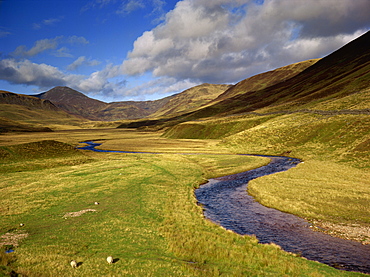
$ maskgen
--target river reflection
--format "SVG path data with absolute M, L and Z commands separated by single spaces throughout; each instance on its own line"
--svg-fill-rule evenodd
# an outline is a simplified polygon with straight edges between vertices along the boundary
M 297 253 L 308 259 L 318 261 L 343 270 L 358 271 L 366 273 L 370 273 L 370 245 L 363 245 L 357 242 L 349 241 L 338 238 L 332 237 L 323 233 L 312 231 L 309 227 L 309 223 L 301 218 L 266 207 L 256 202 L 252 196 L 248 195 L 247 190 L 247 185 L 249 181 L 258 177 L 286 170 L 301 162 L 297 159 L 282 157 L 268 157 L 272 160 L 269 165 L 249 171 L 237 174 L 209 180 L 207 184 L 203 185 L 195 191 L 196 196 L 198 200 L 204 207 L 204 213 L 207 218 L 220 225 L 239 234 L 255 235 L 261 243 L 274 243 L 279 245 L 285 250 L 290 252 Z

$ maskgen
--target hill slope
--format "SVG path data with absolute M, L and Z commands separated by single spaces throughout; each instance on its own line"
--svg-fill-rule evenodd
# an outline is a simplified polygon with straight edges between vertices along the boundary
M 79 92 L 68 87 L 56 87 L 41 94 L 33 95 L 36 97 L 42 99 L 48 100 L 52 102 L 57 106 L 62 109 L 72 114 L 78 115 L 90 119 L 94 120 L 99 119 L 94 115 L 94 111 L 101 109 L 107 106 L 107 104 L 103 102 L 98 100 L 92 99 Z
M 368 97 L 363 95 L 370 86 L 370 50 L 368 46 L 370 43 L 370 31 L 324 58 L 314 64 L 293 77 L 260 90 L 253 91 L 249 91 L 245 93 L 241 92 L 240 85 L 235 85 L 227 91 L 227 94 L 236 96 L 228 97 L 223 100 L 193 112 L 188 113 L 168 119 L 164 119 L 156 122 L 141 121 L 121 125 L 121 127 L 142 127 L 146 125 L 156 125 L 157 129 L 168 126 L 173 126 L 182 122 L 203 118 L 216 117 L 220 117 L 249 112 L 271 113 L 272 112 L 292 112 L 304 109 L 321 109 L 325 110 L 350 109 L 368 108 L 362 101 Z
M 174 115 L 183 113 L 198 109 L 212 101 L 218 97 L 226 91 L 232 85 L 228 85 L 220 84 L 222 85 L 208 84 L 203 84 L 188 89 L 182 92 L 171 97 L 168 102 L 151 115 L 151 117 L 156 117 Z
M 233 114 L 253 111 L 263 108 L 263 111 L 295 110 L 305 108 L 314 108 L 320 103 L 331 100 L 345 97 L 363 90 L 369 87 L 370 83 L 370 50 L 368 46 L 370 43 L 370 31 L 364 35 L 353 41 L 309 67 L 291 79 L 281 82 L 264 89 L 239 95 L 229 98 L 199 112 L 195 117 L 204 115 L 227 114 Z M 238 90 L 237 85 L 234 89 Z
M 50 101 L 60 108 L 72 114 L 80 116 L 90 120 L 117 121 L 117 120 L 134 119 L 149 117 L 167 116 L 177 114 L 198 108 L 222 94 L 230 85 L 220 85 L 204 84 L 189 89 L 183 92 L 157 100 L 151 101 L 126 101 L 107 103 L 93 99 L 79 92 L 68 87 L 56 87 L 46 92 L 34 96 L 38 98 Z
M 156 128 L 168 126 L 164 136 L 175 138 L 205 138 L 220 139 L 231 148 L 238 152 L 282 155 L 287 154 L 307 159 L 329 160 L 348 164 L 358 167 L 370 167 L 368 156 L 370 149 L 370 48 L 370 34 L 369 32 L 324 58 L 294 77 L 288 80 L 264 89 L 234 96 L 206 108 L 166 121 L 158 122 Z
M 43 100 L 30 96 L 4 91 L 0 91 L 0 132 L 20 132 L 51 131 L 50 127 L 54 125 L 64 125 L 68 124 L 77 125 L 83 120 L 81 119 L 69 114 L 60 109 L 48 100 Z
M 320 59 L 314 59 L 310 60 L 304 61 L 289 65 L 270 71 L 256 75 L 241 81 L 227 90 L 212 102 L 214 103 L 219 102 L 226 99 L 237 95 L 244 94 L 248 92 L 260 90 L 269 87 L 273 85 L 287 80 L 295 76 L 310 66 L 316 63 Z

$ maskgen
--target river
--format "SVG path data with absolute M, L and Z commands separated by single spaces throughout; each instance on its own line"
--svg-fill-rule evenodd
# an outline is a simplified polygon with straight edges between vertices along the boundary
M 196 198 L 203 207 L 205 217 L 218 224 L 241 235 L 255 235 L 261 243 L 274 243 L 280 246 L 283 250 L 298 254 L 305 258 L 323 263 L 339 269 L 366 273 L 370 273 L 370 245 L 363 245 L 358 242 L 337 238 L 320 232 L 313 231 L 307 221 L 296 216 L 263 206 L 247 193 L 247 185 L 250 180 L 263 176 L 287 170 L 302 162 L 299 159 L 273 156 L 263 156 L 270 158 L 271 162 L 267 165 L 256 169 L 210 180 L 195 191 Z M 78 149 L 91 150 L 100 152 L 133 153 L 150 154 L 147 152 L 113 151 L 95 149 L 102 144 L 91 142 L 82 142 L 89 145 Z

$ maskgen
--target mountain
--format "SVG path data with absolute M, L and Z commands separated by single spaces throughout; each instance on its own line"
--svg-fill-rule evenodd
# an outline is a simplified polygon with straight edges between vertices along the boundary
M 12 104 L 25 106 L 31 108 L 40 109 L 53 110 L 55 111 L 59 109 L 50 101 L 48 100 L 40 100 L 36 98 L 31 96 L 18 94 L 6 91 L 0 90 L 0 104 Z
M 33 96 L 41 99 L 50 101 L 58 107 L 71 114 L 80 116 L 90 120 L 115 121 L 119 120 L 134 119 L 150 117 L 166 116 L 180 113 L 196 109 L 207 103 L 222 94 L 230 85 L 220 85 L 204 84 L 189 89 L 183 92 L 157 100 L 151 101 L 126 101 L 107 103 L 93 99 L 79 92 L 68 87 L 55 87 L 48 91 Z
M 42 99 L 46 99 L 54 103 L 54 104 L 68 113 L 80 116 L 90 120 L 97 120 L 110 121 L 126 119 L 133 119 L 145 117 L 151 114 L 169 100 L 165 99 L 154 101 L 128 101 L 107 103 L 88 97 L 82 93 L 68 87 L 60 87 L 60 86 L 51 89 L 43 93 L 34 96 Z
M 77 115 L 93 120 L 99 120 L 94 114 L 95 111 L 105 108 L 107 104 L 101 101 L 90 98 L 79 92 L 68 87 L 55 87 L 43 93 L 35 95 L 33 96 L 42 99 L 50 101 L 60 108 L 72 114 Z
M 228 114 L 233 113 L 247 112 L 262 108 L 266 111 L 293 110 L 305 108 L 315 108 L 320 103 L 334 99 L 339 99 L 368 88 L 370 84 L 370 32 L 367 33 L 320 60 L 292 78 L 281 82 L 264 89 L 226 99 L 221 105 L 226 106 Z
M 30 132 L 51 131 L 50 126 L 65 125 L 68 121 L 71 125 L 80 123 L 83 120 L 69 114 L 59 108 L 50 101 L 40 99 L 27 95 L 18 94 L 6 91 L 0 91 L 0 133 L 5 132 Z
M 99 120 L 109 121 L 116 120 L 135 119 L 148 117 L 154 113 L 169 101 L 173 97 L 171 96 L 165 98 L 157 100 L 151 101 L 131 101 L 113 102 L 108 104 L 105 108 L 101 110 L 96 112 L 97 116 L 98 116 Z
M 235 85 L 231 87 L 213 101 L 210 103 L 215 103 L 226 99 L 240 94 L 244 94 L 248 92 L 260 90 L 289 79 L 293 77 L 312 65 L 316 63 L 320 59 L 313 59 L 304 61 L 292 64 L 282 67 L 278 68 L 274 70 L 262 73 L 251 77 L 241 81 Z
M 154 123 L 146 120 L 123 124 L 119 127 L 126 128 L 135 128 L 154 125 L 157 129 L 174 125 L 186 121 L 214 117 L 221 117 L 251 112 L 268 113 L 283 113 L 311 109 L 333 110 L 354 109 L 358 108 L 361 112 L 366 112 L 367 106 L 361 106 L 369 91 L 370 83 L 370 31 L 329 55 L 321 59 L 289 79 L 283 78 L 280 82 L 276 82 L 272 85 L 263 88 L 245 92 L 245 84 L 251 84 L 254 77 L 243 81 L 230 88 L 212 104 L 198 110 L 169 118 L 158 120 Z M 349 101 L 338 101 L 345 98 Z
M 166 103 L 150 116 L 152 117 L 156 117 L 174 115 L 183 113 L 198 109 L 212 101 L 218 97 L 226 91 L 231 85 L 220 84 L 220 85 L 213 84 L 209 84 L 205 83 L 188 89 L 182 92 L 171 97 L 167 103 Z

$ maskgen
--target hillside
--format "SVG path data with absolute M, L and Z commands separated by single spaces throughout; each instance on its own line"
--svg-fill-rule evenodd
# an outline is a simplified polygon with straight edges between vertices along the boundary
M 269 87 L 273 85 L 287 80 L 295 76 L 310 66 L 316 63 L 320 59 L 314 59 L 300 62 L 289 65 L 256 75 L 241 81 L 233 86 L 232 86 L 212 102 L 215 103 L 237 95 L 244 94 L 248 92 L 257 91 Z
M 230 85 L 220 85 L 204 84 L 189 89 L 183 92 L 157 100 L 149 101 L 124 101 L 108 103 L 93 99 L 79 92 L 68 87 L 56 87 L 46 92 L 34 96 L 41 99 L 50 101 L 58 107 L 71 114 L 80 116 L 90 120 L 113 121 L 131 119 L 137 119 L 149 117 L 154 117 L 174 115 L 196 109 L 214 99 L 224 92 Z
M 74 125 L 76 126 L 84 120 L 81 119 L 69 114 L 55 106 L 51 101 L 39 99 L 31 96 L 4 91 L 0 91 L 0 133 L 7 132 L 40 132 L 49 131 L 57 125 Z
M 151 101 L 128 101 L 114 102 L 110 103 L 103 109 L 95 112 L 99 120 L 103 120 L 107 121 L 116 120 L 135 119 L 148 117 L 154 113 L 169 101 L 173 97 L 171 96 L 165 98 L 157 100 Z
M 56 111 L 59 110 L 51 101 L 47 100 L 40 100 L 36 98 L 31 96 L 18 94 L 6 91 L 0 90 L 0 104 L 12 104 L 25 106 L 31 108 L 39 109 L 52 110 Z
M 222 143 L 237 152 L 248 153 L 286 155 L 308 159 L 345 163 L 355 167 L 368 168 L 370 164 L 368 157 L 370 149 L 370 48 L 370 34 L 369 32 L 329 55 L 292 78 L 259 91 L 254 91 L 232 97 L 198 111 L 165 121 L 159 122 L 150 128 L 160 129 L 167 126 L 164 136 L 171 138 L 204 139 L 222 139 Z M 138 127 L 140 122 L 135 123 Z
M 71 114 L 78 115 L 91 120 L 98 120 L 98 118 L 94 115 L 94 111 L 101 109 L 107 106 L 107 104 L 101 101 L 90 98 L 79 92 L 70 88 L 66 87 L 55 87 L 43 93 L 35 95 L 34 96 L 41 99 L 48 100 L 55 104 L 55 105 Z
M 293 77 L 263 89 L 244 93 L 238 89 L 243 86 L 237 84 L 229 89 L 227 94 L 235 95 L 193 112 L 154 122 L 147 121 L 138 121 L 120 125 L 124 128 L 131 128 L 144 127 L 148 125 L 153 125 L 158 129 L 175 125 L 182 122 L 213 117 L 222 117 L 245 113 L 289 113 L 304 110 L 316 110 L 320 109 L 332 111 L 343 110 L 356 110 L 360 113 L 369 108 L 364 100 L 368 99 L 367 92 L 370 85 L 370 51 L 368 47 L 370 43 L 370 32 L 367 33 L 320 60 Z
M 182 92 L 171 97 L 168 102 L 151 115 L 151 117 L 169 116 L 183 113 L 198 109 L 212 101 L 216 98 L 223 94 L 232 85 L 228 85 L 220 84 L 222 85 L 208 84 L 203 84 L 188 89 Z

